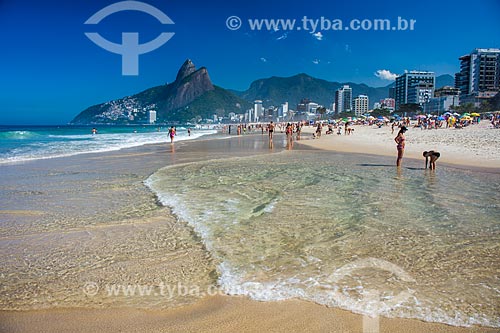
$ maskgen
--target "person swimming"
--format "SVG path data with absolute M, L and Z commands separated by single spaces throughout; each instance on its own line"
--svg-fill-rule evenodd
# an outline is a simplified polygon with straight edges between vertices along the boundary
M 436 166 L 436 160 L 440 157 L 440 153 L 432 150 L 430 151 L 424 151 L 423 153 L 423 157 L 425 157 L 425 167 L 427 170 L 427 166 L 429 162 L 429 167 L 431 170 L 435 170 Z

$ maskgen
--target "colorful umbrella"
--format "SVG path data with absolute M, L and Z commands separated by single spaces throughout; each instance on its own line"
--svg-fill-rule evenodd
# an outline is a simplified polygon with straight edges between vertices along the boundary
M 471 113 L 470 116 L 477 117 L 481 116 L 480 115 L 479 113 Z

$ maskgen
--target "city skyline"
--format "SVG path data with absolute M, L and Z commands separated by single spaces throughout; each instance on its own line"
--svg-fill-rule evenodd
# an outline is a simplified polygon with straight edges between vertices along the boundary
M 494 48 L 500 46 L 500 36 L 491 31 L 500 31 L 500 4 L 495 0 L 476 1 L 474 15 L 470 17 L 465 0 L 452 4 L 426 0 L 413 5 L 390 1 L 375 4 L 365 3 L 321 2 L 317 4 L 255 1 L 232 4 L 217 1 L 207 4 L 195 1 L 188 6 L 179 2 L 156 1 L 143 1 L 166 13 L 175 24 L 163 26 L 146 14 L 128 11 L 111 15 L 94 28 L 83 23 L 101 9 L 116 2 L 108 1 L 60 3 L 26 1 L 21 4 L 11 0 L 2 0 L 0 6 L 1 44 L 7 46 L 1 57 L 2 83 L 0 124 L 65 124 L 86 107 L 137 93 L 148 88 L 174 81 L 178 66 L 187 58 L 193 59 L 195 65 L 207 67 L 213 82 L 226 89 L 246 90 L 254 80 L 275 76 L 287 77 L 303 73 L 328 81 L 362 83 L 375 87 L 386 86 L 406 70 L 432 71 L 438 76 L 444 74 L 454 75 L 460 68 L 459 58 L 477 48 Z M 414 31 L 341 31 L 312 29 L 312 24 L 307 25 L 308 31 L 273 29 L 251 30 L 250 19 L 295 19 L 300 24 L 305 16 L 309 20 L 341 20 L 346 23 L 355 18 L 361 20 L 387 19 L 396 22 L 400 18 L 416 21 Z M 135 31 L 140 33 L 140 43 L 148 42 L 163 32 L 174 32 L 174 37 L 156 50 L 139 56 L 139 76 L 122 76 L 121 56 L 103 50 L 88 39 L 84 33 L 93 29 L 112 42 L 119 43 L 122 32 Z M 239 30 L 228 29 L 228 17 L 238 16 L 243 24 Z M 336 94 L 332 90 L 332 103 Z

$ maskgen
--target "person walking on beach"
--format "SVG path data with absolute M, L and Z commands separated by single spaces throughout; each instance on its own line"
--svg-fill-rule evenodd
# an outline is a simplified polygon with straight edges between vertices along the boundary
M 174 140 L 174 136 L 176 135 L 175 127 L 173 126 L 172 125 L 168 132 L 171 142 L 172 144 Z
M 404 155 L 405 143 L 406 138 L 404 134 L 407 130 L 406 126 L 402 126 L 394 140 L 397 144 L 397 148 L 398 154 L 397 161 L 396 163 L 397 167 L 401 167 L 403 155 Z

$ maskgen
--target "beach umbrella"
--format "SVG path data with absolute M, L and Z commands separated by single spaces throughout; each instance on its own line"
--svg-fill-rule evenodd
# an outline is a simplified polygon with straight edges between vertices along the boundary
M 479 113 L 471 113 L 470 116 L 477 117 L 481 116 L 480 115 Z
M 416 118 L 427 118 L 427 116 L 425 115 L 417 115 Z
M 463 112 L 463 116 L 470 116 L 470 113 L 466 113 L 468 112 L 464 113 Z
M 441 121 L 446 119 L 444 118 L 446 117 L 441 116 L 440 115 L 437 119 Z
M 447 112 L 443 115 L 452 115 L 452 113 L 451 112 Z
M 469 116 L 463 116 L 459 119 L 469 121 L 473 119 Z
M 460 116 L 460 114 L 459 114 L 455 112 L 455 113 L 452 114 L 455 116 Z

